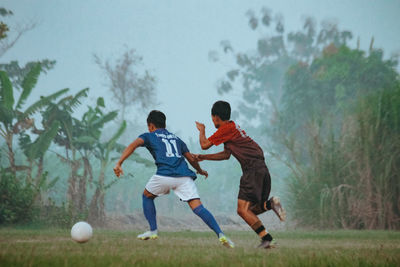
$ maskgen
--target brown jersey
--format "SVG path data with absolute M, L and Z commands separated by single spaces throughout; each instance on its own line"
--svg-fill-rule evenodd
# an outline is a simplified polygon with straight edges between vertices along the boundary
M 208 139 L 212 144 L 217 146 L 223 142 L 225 149 L 230 151 L 235 158 L 239 161 L 243 170 L 246 170 L 254 166 L 255 163 L 264 162 L 264 155 L 262 150 L 258 144 L 248 136 L 244 130 L 243 130 L 237 125 L 232 121 L 231 121 L 219 127 L 217 131 L 210 137 Z

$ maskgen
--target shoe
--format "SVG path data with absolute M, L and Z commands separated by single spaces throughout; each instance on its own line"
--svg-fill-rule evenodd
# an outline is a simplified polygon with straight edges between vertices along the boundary
M 277 244 L 277 243 L 273 238 L 271 241 L 265 240 L 261 240 L 261 242 L 259 246 L 258 247 L 258 248 L 262 248 L 266 249 L 275 248 Z
M 235 245 L 234 244 L 230 239 L 223 234 L 221 233 L 219 236 L 219 240 L 222 245 L 228 248 L 234 248 Z
M 158 239 L 158 234 L 157 230 L 153 230 L 155 231 L 147 231 L 144 233 L 137 236 L 138 239 L 143 240 L 149 240 L 149 239 L 153 240 Z
M 286 217 L 286 212 L 283 208 L 280 202 L 280 201 L 279 197 L 272 197 L 270 198 L 271 206 L 272 210 L 273 210 L 280 220 L 281 221 L 285 221 Z

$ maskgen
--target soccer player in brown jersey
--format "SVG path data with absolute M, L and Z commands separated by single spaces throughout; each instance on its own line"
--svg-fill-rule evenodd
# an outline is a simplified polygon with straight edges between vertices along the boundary
M 271 186 L 271 181 L 269 171 L 265 163 L 264 155 L 263 151 L 258 144 L 254 141 L 234 122 L 230 120 L 231 110 L 230 103 L 223 101 L 217 101 L 213 106 L 211 112 L 213 122 L 217 130 L 212 136 L 207 139 L 205 133 L 205 127 L 203 123 L 196 122 L 197 129 L 199 130 L 199 139 L 201 147 L 204 151 L 214 145 L 217 146 L 224 142 L 224 151 L 214 154 L 200 154 L 194 156 L 198 161 L 207 160 L 228 160 L 232 154 L 238 160 L 241 166 L 243 174 L 240 181 L 240 188 L 238 198 L 237 212 L 243 219 L 259 236 L 261 240 L 260 248 L 269 248 L 274 247 L 275 241 L 265 228 L 257 215 L 269 210 L 273 210 L 282 222 L 285 220 L 285 212 L 281 205 L 278 197 L 269 197 Z

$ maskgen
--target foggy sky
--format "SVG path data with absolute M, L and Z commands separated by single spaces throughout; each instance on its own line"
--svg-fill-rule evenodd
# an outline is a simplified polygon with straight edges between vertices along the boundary
M 90 94 L 92 99 L 100 95 L 106 97 L 106 104 L 110 104 L 111 95 L 107 91 L 99 68 L 94 64 L 92 54 L 96 53 L 105 59 L 120 56 L 125 46 L 136 49 L 138 53 L 143 56 L 146 68 L 151 70 L 158 80 L 157 89 L 159 105 L 152 107 L 166 112 L 168 127 L 180 132 L 184 138 L 197 137 L 194 120 L 206 122 L 208 136 L 214 130 L 211 125 L 210 110 L 212 103 L 221 98 L 230 100 L 234 110 L 241 95 L 237 90 L 230 96 L 218 96 L 216 89 L 216 83 L 232 66 L 209 62 L 208 51 L 220 48 L 219 44 L 221 40 L 230 40 L 237 51 L 249 51 L 254 49 L 260 33 L 251 31 L 247 24 L 246 11 L 251 8 L 258 12 L 264 5 L 274 12 L 283 14 L 287 30 L 300 29 L 303 16 L 308 15 L 315 17 L 319 23 L 324 18 L 336 19 L 341 29 L 351 30 L 356 36 L 353 40 L 353 46 L 357 36 L 360 36 L 362 48 L 367 49 L 372 35 L 375 37 L 375 46 L 384 48 L 387 56 L 392 52 L 400 52 L 400 0 L 391 0 L 324 1 L 318 0 L 300 1 L 128 1 L 70 0 L 66 1 L 46 0 L 2 0 L 0 5 L 14 12 L 14 16 L 5 20 L 11 24 L 15 22 L 39 21 L 38 27 L 23 36 L 14 48 L 10 50 L 0 60 L 3 64 L 15 59 L 22 63 L 45 58 L 57 60 L 56 67 L 46 75 L 42 75 L 35 90 L 36 94 L 48 94 L 57 90 L 68 87 L 74 92 L 87 87 L 91 88 Z M 147 129 L 143 117 L 143 132 Z

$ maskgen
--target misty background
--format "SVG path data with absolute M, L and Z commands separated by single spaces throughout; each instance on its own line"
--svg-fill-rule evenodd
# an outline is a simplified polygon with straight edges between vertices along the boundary
M 268 227 L 282 228 L 309 223 L 316 227 L 373 228 L 399 228 L 400 203 L 399 190 L 388 193 L 392 198 L 379 202 L 384 190 L 400 182 L 395 166 L 399 159 L 397 145 L 391 146 L 392 165 L 382 166 L 387 175 L 378 182 L 372 181 L 373 186 L 385 184 L 380 192 L 374 192 L 371 207 L 362 214 L 354 214 L 356 199 L 366 201 L 360 195 L 362 191 L 358 186 L 368 175 L 343 172 L 336 174 L 318 172 L 328 168 L 319 161 L 324 155 L 309 155 L 321 148 L 329 155 L 338 155 L 336 148 L 325 143 L 331 131 L 340 148 L 359 128 L 348 122 L 356 117 L 350 99 L 360 99 L 375 92 L 398 92 L 398 71 L 397 57 L 400 52 L 400 1 L 249 1 L 84 1 L 1 1 L 0 7 L 13 12 L 0 18 L 10 29 L 2 40 L 1 69 L 6 71 L 13 83 L 15 99 L 23 90 L 22 83 L 18 83 L 33 67 L 27 63 L 42 61 L 38 80 L 23 107 L 28 107 L 43 96 L 48 96 L 66 87 L 70 90 L 59 98 L 78 95 L 69 114 L 78 120 L 85 121 L 82 116 L 107 117 L 91 139 L 80 139 L 93 125 L 75 123 L 77 141 L 65 146 L 67 128 L 48 115 L 55 114 L 56 97 L 25 117 L 12 141 L 16 165 L 27 165 L 30 173 L 12 168 L 7 138 L 1 139 L 2 153 L 1 158 L 2 176 L 20 183 L 20 191 L 25 192 L 33 174 L 39 181 L 28 195 L 14 201 L 29 203 L 19 211 L 8 210 L 5 198 L 2 206 L 6 213 L 0 223 L 42 222 L 47 220 L 57 225 L 68 225 L 79 218 L 88 219 L 102 226 L 117 227 L 124 225 L 147 228 L 141 212 L 141 194 L 147 181 L 156 170 L 146 149 L 138 149 L 138 157 L 124 164 L 126 176 L 118 181 L 111 171 L 122 149 L 147 129 L 145 120 L 149 110 L 158 109 L 167 115 L 167 128 L 181 137 L 193 152 L 200 152 L 194 121 L 205 122 L 207 137 L 214 132 L 210 114 L 211 104 L 220 99 L 230 101 L 233 111 L 233 118 L 264 150 L 272 178 L 272 195 L 279 195 L 289 211 L 289 221 L 281 225 L 272 213 L 262 217 Z M 201 163 L 211 176 L 206 180 L 201 176 L 196 181 L 202 201 L 216 216 L 219 223 L 241 227 L 242 223 L 235 210 L 241 169 L 235 158 L 228 161 Z M 288 77 L 298 63 L 313 66 L 313 60 L 341 52 L 337 64 L 352 56 L 361 62 L 357 69 L 367 69 L 374 56 L 365 61 L 350 51 L 338 49 L 344 47 L 365 52 L 365 59 L 378 50 L 376 73 L 384 67 L 386 72 L 371 81 L 360 78 L 360 86 L 352 87 L 352 72 L 339 76 L 347 82 L 337 86 L 332 79 L 300 85 L 306 78 Z M 157 211 L 165 227 L 178 223 L 173 218 L 181 215 L 187 220 L 181 227 L 197 227 L 197 218 L 171 193 L 156 200 Z M 136 78 L 126 89 L 134 88 L 136 93 L 124 104 L 116 99 L 112 88 L 121 83 L 112 83 L 112 71 L 124 71 L 122 63 L 133 60 L 129 68 Z M 327 108 L 332 101 L 306 93 L 307 87 L 326 88 L 332 87 L 341 100 Z M 34 139 L 45 132 L 31 130 L 36 128 L 47 130 L 55 141 L 35 143 L 49 149 L 35 153 Z M 308 205 L 310 213 L 299 214 L 299 202 L 306 203 L 304 191 L 313 204 Z M 351 178 L 353 182 L 319 179 L 330 176 Z M 320 101 L 322 106 L 306 112 L 295 112 Z M 324 40 L 319 43 L 309 30 L 317 35 L 326 30 Z M 345 210 L 344 214 L 327 215 L 330 209 L 339 209 Z M 31 218 L 18 215 L 21 210 L 32 210 Z M 321 143 L 310 145 L 310 137 L 320 137 Z M 339 167 L 348 159 L 346 154 L 335 162 Z M 314 114 L 321 114 L 328 127 L 318 121 Z M 394 118 L 389 124 L 391 129 L 399 129 Z M 398 131 L 393 130 L 389 136 L 398 141 Z M 369 88 L 360 93 L 352 94 L 358 87 Z M 35 127 L 26 122 L 27 117 L 35 119 Z M 294 189 L 303 187 L 294 181 L 303 181 L 304 187 L 300 193 Z M 331 215 L 341 219 L 330 226 Z M 76 193 L 71 188 L 72 179 L 76 179 Z M 286 44 L 282 46 L 277 36 L 283 36 Z M 317 220 L 310 222 L 300 216 L 313 217 Z M 4 129 L 21 120 L 16 117 Z M 2 190 L 8 191 L 6 182 L 3 177 Z M 368 138 L 372 150 L 378 147 Z M 322 186 L 308 191 L 314 183 Z M 388 111 L 396 119 L 395 108 Z M 96 145 L 100 148 L 96 153 L 90 149 Z M 305 105 L 297 105 L 296 99 L 301 99 Z M 308 171 L 317 175 L 313 181 Z M 18 37 L 14 45 L 5 46 Z M 105 142 L 110 146 L 103 146 L 95 142 Z M 207 152 L 220 151 L 222 146 Z M 343 134 L 354 126 L 348 135 Z M 308 33 L 299 36 L 296 32 Z M 360 150 L 368 145 L 363 143 Z M 356 165 L 363 169 L 362 163 Z

